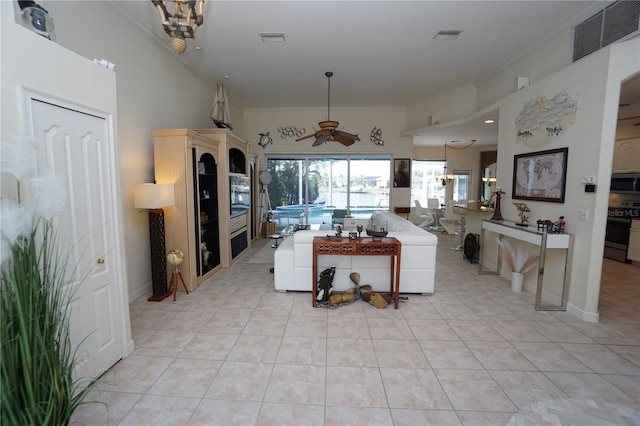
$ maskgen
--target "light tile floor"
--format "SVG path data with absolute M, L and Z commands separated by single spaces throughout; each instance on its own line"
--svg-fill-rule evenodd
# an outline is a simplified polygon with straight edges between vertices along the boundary
M 130 309 L 135 352 L 114 366 L 103 377 L 104 382 L 93 396 L 106 403 L 83 406 L 75 415 L 72 424 L 111 425 L 416 425 L 496 425 L 508 423 L 514 413 L 540 401 L 568 399 L 595 399 L 633 409 L 636 423 L 640 423 L 640 266 L 605 260 L 598 325 L 585 322 L 565 312 L 535 311 L 533 293 L 512 293 L 507 279 L 477 274 L 477 267 L 462 259 L 462 253 L 450 250 L 459 238 L 439 234 L 435 293 L 430 296 L 412 296 L 396 310 L 389 307 L 379 310 L 361 301 L 335 309 L 312 309 L 310 293 L 275 293 L 268 264 L 245 263 L 269 240 L 260 240 L 231 268 L 218 273 L 190 295 L 179 293 L 178 302 L 151 303 L 142 298 L 131 302 Z

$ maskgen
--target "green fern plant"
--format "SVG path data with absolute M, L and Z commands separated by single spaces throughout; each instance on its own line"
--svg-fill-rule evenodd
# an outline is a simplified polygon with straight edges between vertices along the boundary
M 53 217 L 63 211 L 64 199 L 56 189 L 62 186 L 54 177 L 30 180 L 33 203 L 29 208 L 7 199 L 0 200 L 0 336 L 1 341 L 0 352 L 0 425 L 67 425 L 72 414 L 84 401 L 97 382 L 95 379 L 74 379 L 74 365 L 78 348 L 73 346 L 69 334 L 70 303 L 73 297 L 71 286 L 65 286 L 75 276 L 75 269 L 68 270 L 67 257 L 60 252 Z M 17 183 L 28 170 L 10 169 L 5 162 L 5 140 L 3 139 L 3 154 L 2 171 L 14 174 Z

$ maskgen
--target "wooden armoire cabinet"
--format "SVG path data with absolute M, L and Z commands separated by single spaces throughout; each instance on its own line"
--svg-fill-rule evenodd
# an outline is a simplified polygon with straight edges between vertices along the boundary
M 174 183 L 175 206 L 165 208 L 165 236 L 166 250 L 179 249 L 185 254 L 180 269 L 188 290 L 193 291 L 205 280 L 222 267 L 221 260 L 223 256 L 220 243 L 220 215 L 221 211 L 220 204 L 223 187 L 220 180 L 220 165 L 219 142 L 187 129 L 153 130 L 155 179 L 157 183 Z M 167 280 L 170 280 L 173 266 L 167 264 Z
M 251 225 L 252 188 L 249 158 L 249 143 L 225 129 L 212 128 L 194 130 L 198 134 L 218 143 L 219 163 L 218 171 L 220 194 L 219 198 L 220 220 L 220 236 L 221 258 L 222 267 L 230 267 L 240 255 L 249 248 L 251 241 Z
M 166 250 L 178 249 L 185 253 L 181 271 L 188 290 L 192 291 L 219 269 L 230 267 L 238 256 L 249 248 L 251 234 L 250 225 L 252 190 L 248 157 L 248 143 L 223 129 L 170 129 L 172 130 L 153 130 L 155 178 L 157 183 L 174 183 L 175 206 L 165 208 L 165 228 Z M 171 279 L 172 267 L 168 264 L 167 279 Z

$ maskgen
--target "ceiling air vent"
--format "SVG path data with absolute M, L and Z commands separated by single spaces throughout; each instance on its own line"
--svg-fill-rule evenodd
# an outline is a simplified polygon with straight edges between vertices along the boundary
M 258 34 L 263 42 L 285 42 L 285 38 L 284 33 L 280 32 L 274 33 L 276 32 L 266 33 L 268 32 L 263 32 Z
M 595 51 L 616 41 L 631 37 L 640 34 L 640 1 L 632 0 L 619 0 L 604 9 L 595 15 L 576 26 L 574 34 L 574 41 L 573 62 Z
M 437 40 L 450 40 L 457 39 L 460 35 L 462 32 L 462 30 L 454 29 L 446 29 L 444 30 L 440 30 L 435 34 L 433 38 Z

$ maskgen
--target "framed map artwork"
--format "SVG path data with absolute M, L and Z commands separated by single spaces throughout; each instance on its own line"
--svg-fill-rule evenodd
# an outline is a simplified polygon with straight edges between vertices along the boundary
M 568 148 L 556 149 L 518 155 L 514 155 L 514 164 L 512 194 L 513 199 L 533 200 L 564 203 L 565 194 Z

